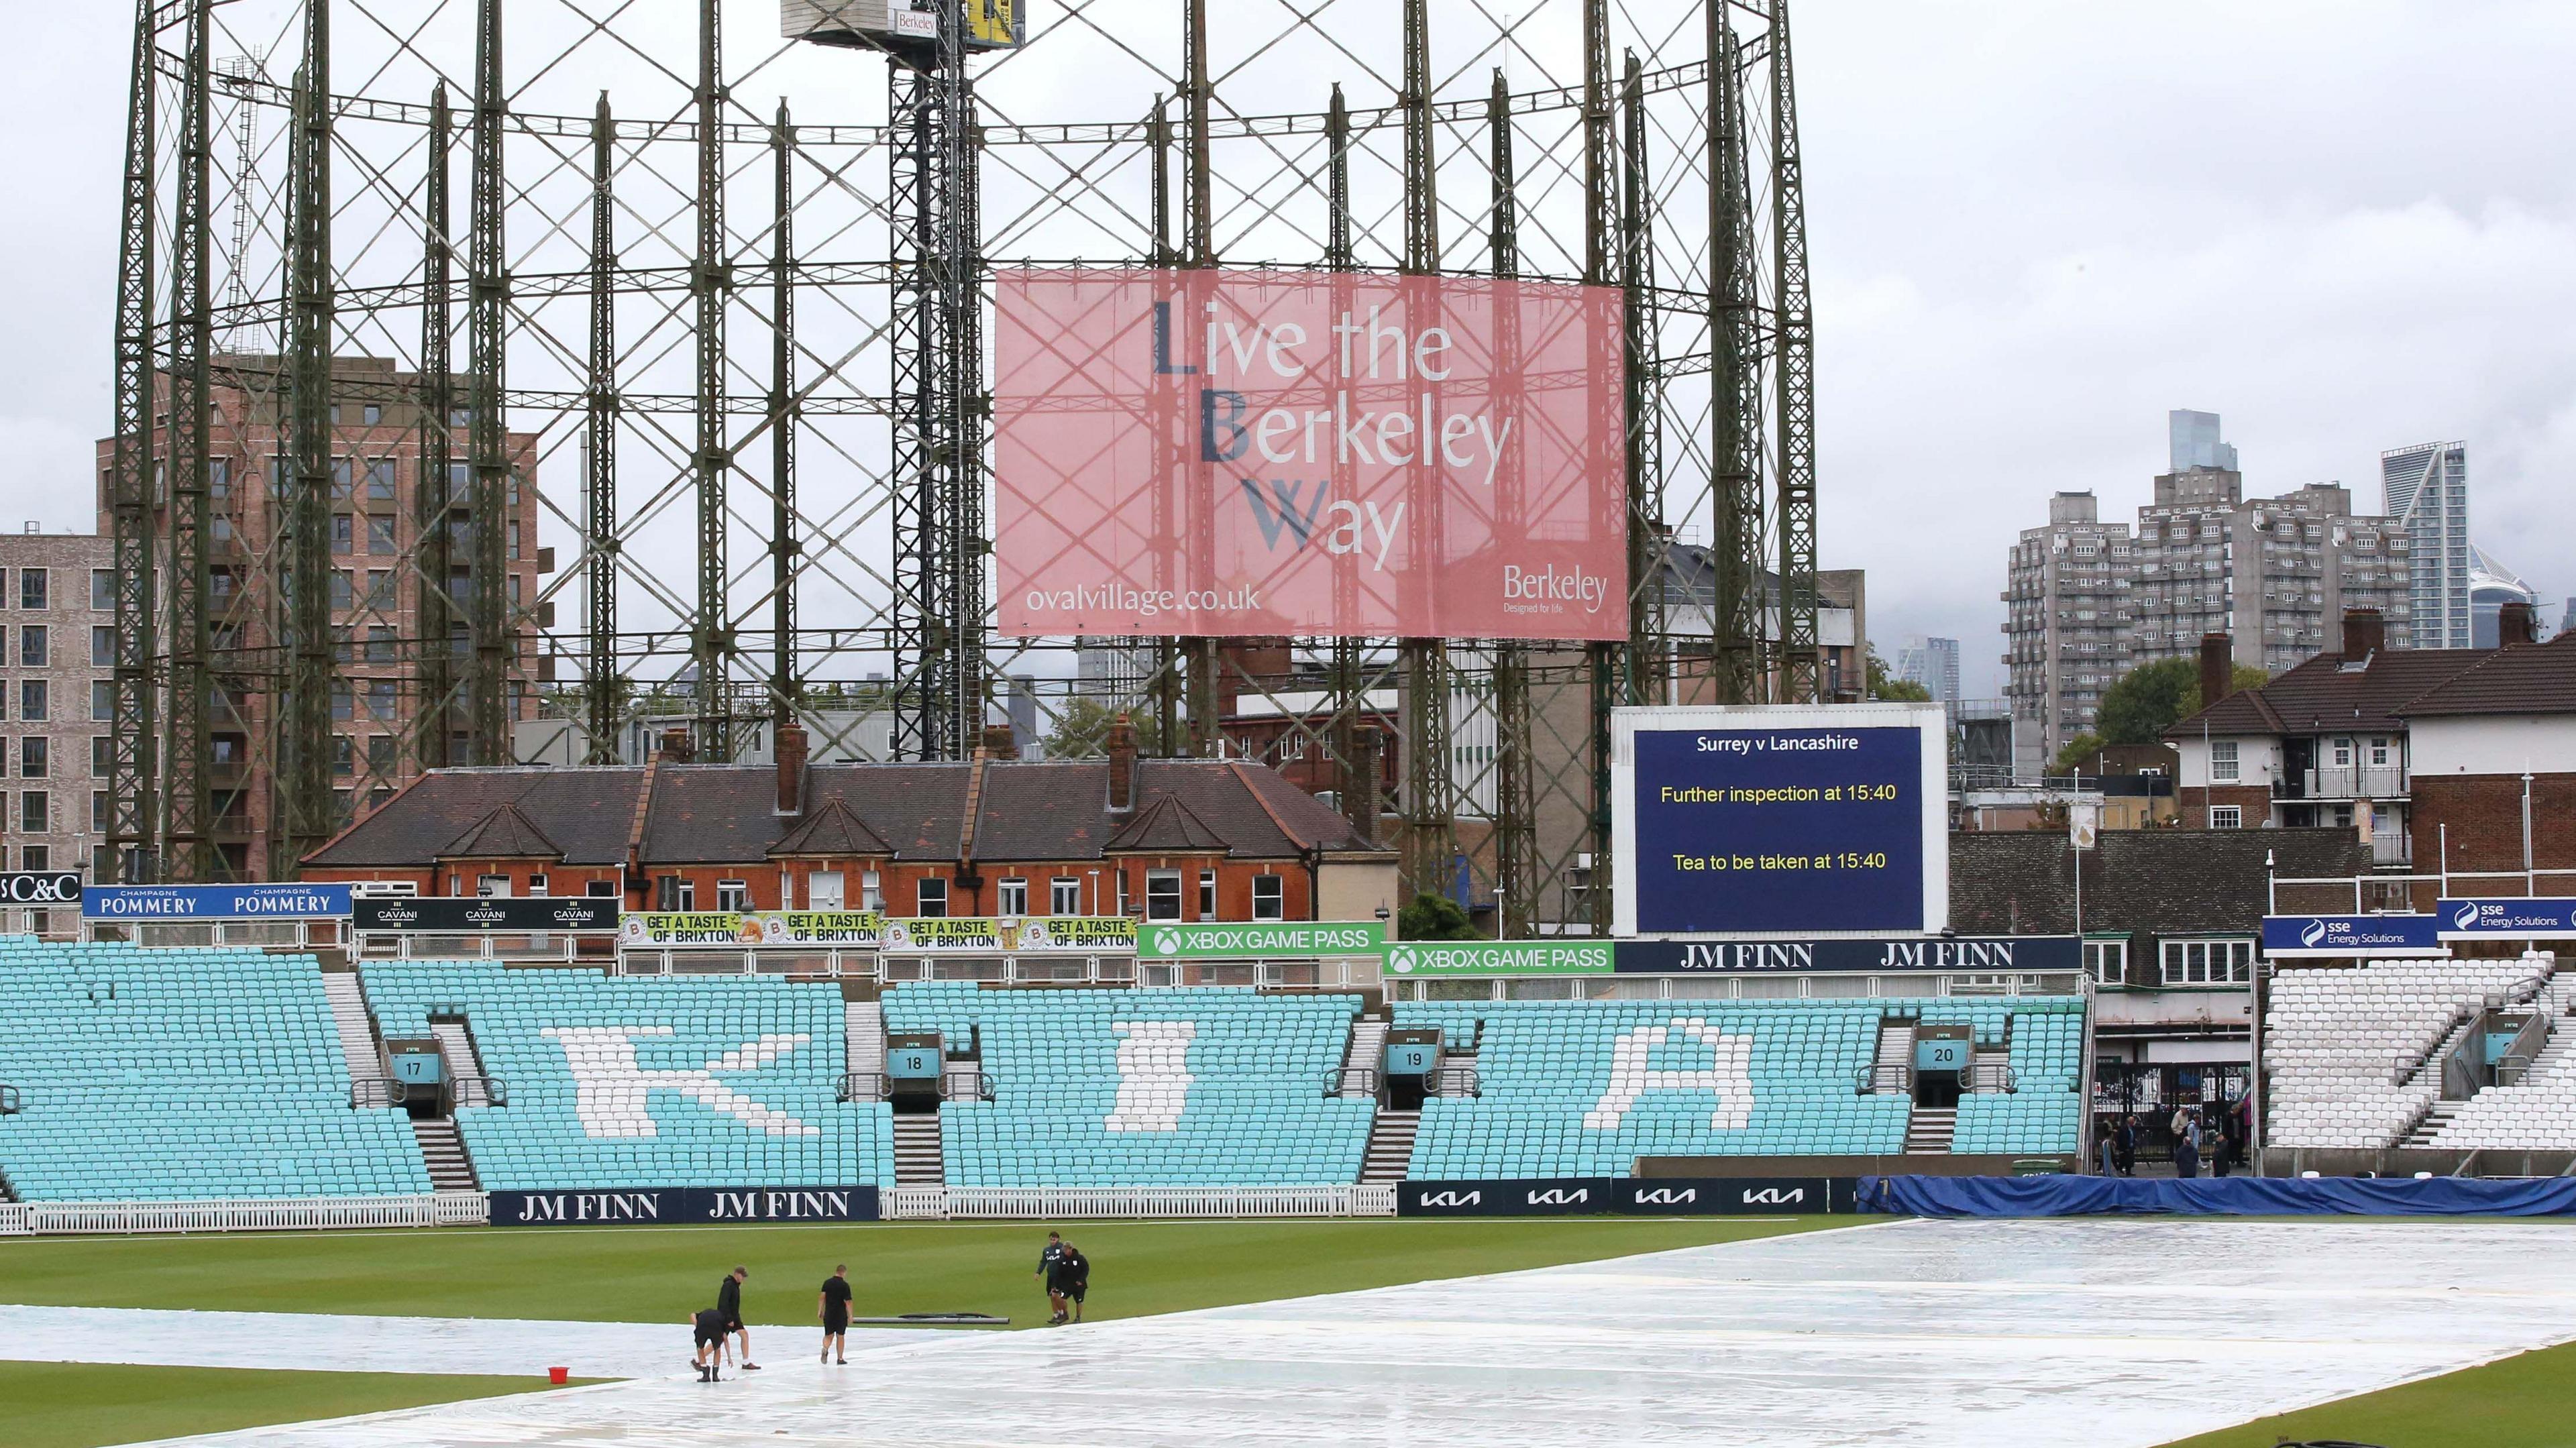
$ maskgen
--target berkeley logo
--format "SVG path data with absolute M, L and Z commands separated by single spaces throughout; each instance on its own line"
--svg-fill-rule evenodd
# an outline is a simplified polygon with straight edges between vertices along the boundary
M 1481 1204 L 1482 1194 L 1480 1190 L 1460 1191 L 1451 1190 L 1425 1194 L 1419 1199 L 1424 1207 L 1467 1207 Z
M 1804 1188 L 1779 1189 L 1775 1187 L 1758 1190 L 1749 1190 L 1743 1193 L 1742 1200 L 1745 1205 L 1766 1205 L 1781 1206 L 1802 1204 L 1804 1199 Z

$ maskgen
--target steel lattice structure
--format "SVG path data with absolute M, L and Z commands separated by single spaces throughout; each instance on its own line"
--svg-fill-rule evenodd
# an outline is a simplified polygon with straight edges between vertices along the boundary
M 739 758 L 789 718 L 833 720 L 817 756 L 961 758 L 1014 689 L 1037 696 L 1053 753 L 1082 752 L 1121 713 L 1163 752 L 1225 752 L 1225 700 L 1257 700 L 1357 817 L 1375 822 L 1379 740 L 1393 740 L 1407 883 L 1445 890 L 1464 860 L 1512 935 L 1607 924 L 1607 709 L 1637 701 L 1811 699 L 1819 692 L 1811 326 L 1787 0 L 1275 0 L 1046 0 L 1018 50 L 969 54 L 952 14 L 939 42 L 898 53 L 782 41 L 765 0 L 138 0 L 118 271 L 114 433 L 101 447 L 119 615 L 109 836 L 130 879 L 288 873 L 351 804 L 430 767 L 511 761 L 533 721 L 564 721 L 571 762 L 614 762 L 675 721 L 703 758 Z M 1292 643 L 1286 672 L 1237 640 L 1121 640 L 1126 670 L 1080 675 L 1076 640 L 1006 643 L 990 628 L 988 277 L 1018 264 L 1299 268 L 1564 279 L 1625 288 L 1630 325 L 1602 361 L 1628 428 L 1629 639 L 1584 649 L 1507 639 Z M 1706 586 L 1666 582 L 1677 541 L 1706 548 Z M 264 859 L 217 847 L 245 814 L 267 825 Z M 514 509 L 534 510 L 553 567 L 528 559 Z

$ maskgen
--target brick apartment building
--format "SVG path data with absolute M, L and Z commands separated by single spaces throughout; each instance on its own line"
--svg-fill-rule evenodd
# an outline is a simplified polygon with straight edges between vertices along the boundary
M 430 760 L 468 757 L 453 719 L 424 719 L 421 659 L 445 647 L 461 680 L 471 651 L 461 636 L 471 584 L 472 520 L 468 513 L 470 411 L 460 407 L 446 419 L 449 483 L 444 588 L 455 601 L 447 640 L 422 638 L 422 604 L 434 560 L 422 548 L 428 526 L 420 475 L 425 423 L 421 379 L 380 358 L 342 357 L 334 365 L 330 602 L 337 681 L 332 695 L 333 783 L 340 822 L 352 821 L 388 800 Z M 273 357 L 229 353 L 217 359 L 210 438 L 210 573 L 206 595 L 215 664 L 272 647 L 285 513 L 284 431 Z M 217 690 L 212 706 L 214 836 L 223 865 L 235 876 L 284 875 L 291 863 L 271 855 L 278 723 L 273 696 Z M 511 467 L 503 526 L 508 631 L 514 636 L 508 718 L 532 718 L 540 578 L 552 561 L 537 544 L 536 436 L 512 432 L 506 441 Z M 109 533 L 111 440 L 98 443 L 100 529 Z M 167 528 L 165 494 L 155 527 Z M 462 693 L 448 696 L 461 717 Z
M 107 760 L 113 700 L 105 691 L 112 677 L 114 604 L 110 540 L 92 535 L 44 534 L 31 523 L 23 533 L 0 535 L 0 776 L 0 868 L 30 871 L 92 869 L 104 844 Z
M 2374 864 L 2385 870 L 2452 876 L 2462 891 L 2499 895 L 2576 890 L 2576 635 L 2535 643 L 2535 617 L 2527 605 L 2505 606 L 2498 648 L 2390 650 L 2376 614 L 2356 610 L 2343 621 L 2344 648 L 2292 669 L 2263 686 L 2227 696 L 2167 731 L 2181 758 L 2183 822 L 2212 829 L 2315 826 L 2348 829 L 2370 844 Z M 2223 691 L 2227 642 L 2213 637 L 2203 648 L 2204 691 Z M 2567 871 L 2553 883 L 2546 874 L 2527 880 L 2526 871 Z
M 433 895 L 616 895 L 635 911 L 878 910 L 897 917 L 1113 916 L 1192 921 L 1367 919 L 1395 904 L 1395 856 L 1357 835 L 1337 813 L 1264 766 L 1246 761 L 1138 759 L 1132 728 L 1113 726 L 1107 759 L 1021 762 L 996 738 L 972 762 L 810 765 L 801 728 L 786 729 L 775 765 L 694 764 L 672 749 L 642 767 L 448 769 L 429 772 L 304 862 L 308 881 L 397 882 Z

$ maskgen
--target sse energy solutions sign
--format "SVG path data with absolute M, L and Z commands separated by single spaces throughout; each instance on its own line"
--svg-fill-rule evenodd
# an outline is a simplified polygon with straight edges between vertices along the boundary
M 1774 706 L 1654 708 L 1616 711 L 1613 722 L 1614 933 L 1808 937 L 1838 934 L 1935 934 L 1947 926 L 1948 882 L 1944 716 L 1938 705 L 1863 704 L 1832 707 Z
M 1622 299 L 1617 289 L 1510 280 L 1241 271 L 1016 269 L 997 274 L 995 445 L 1000 631 L 1013 638 L 1077 635 L 1307 635 L 1612 640 L 1627 637 Z

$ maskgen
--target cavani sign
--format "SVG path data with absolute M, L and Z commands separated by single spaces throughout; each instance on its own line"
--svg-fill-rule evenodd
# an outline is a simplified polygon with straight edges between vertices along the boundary
M 1543 282 L 1300 272 L 1024 269 L 997 276 L 995 447 L 999 613 L 1004 635 L 1314 635 L 1612 640 L 1628 636 L 1621 296 L 1616 289 Z

